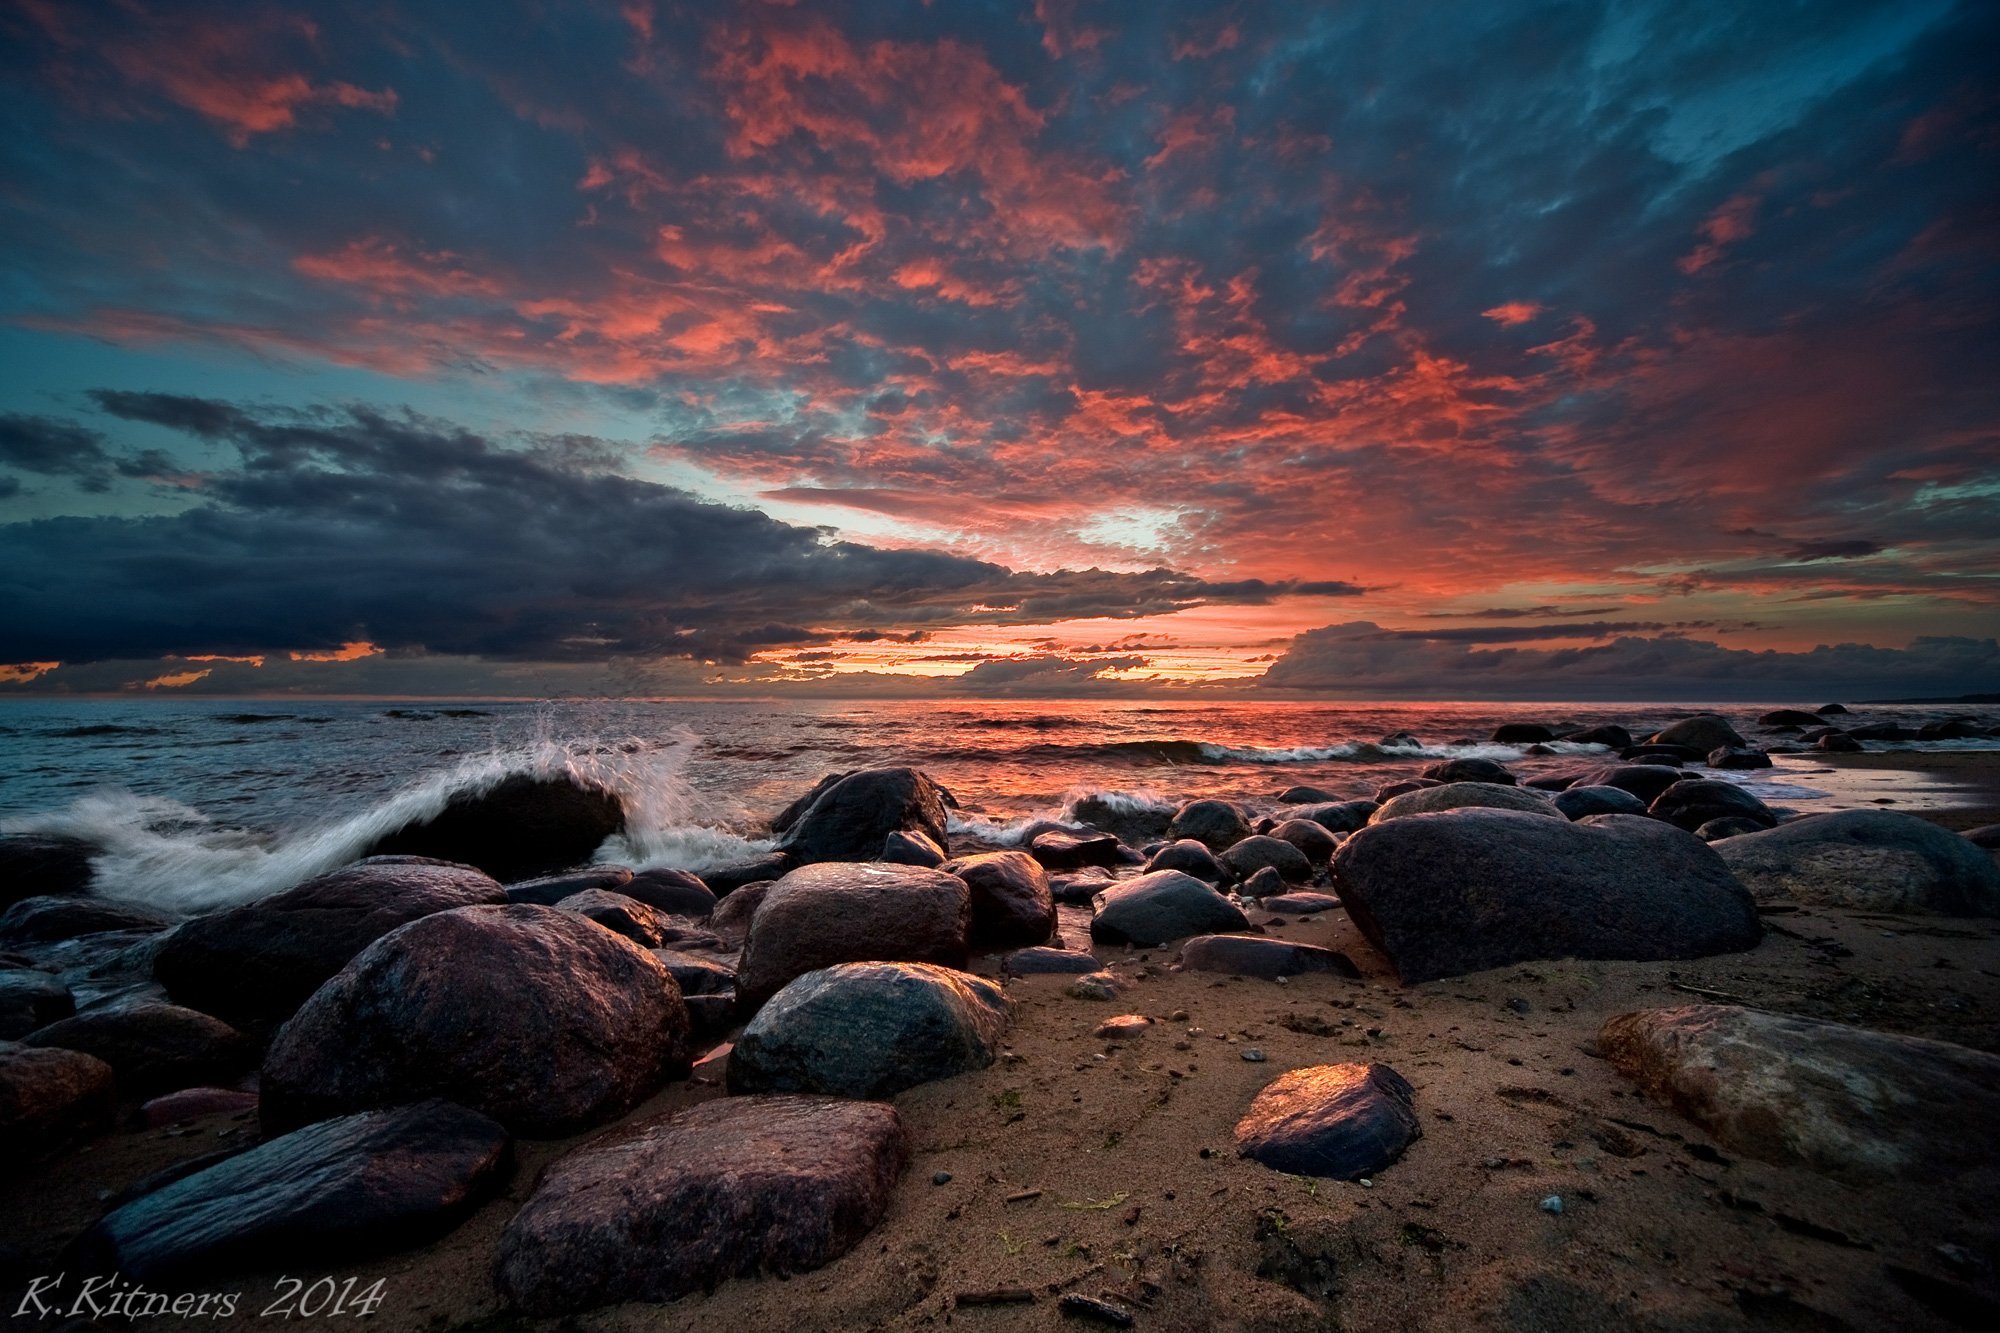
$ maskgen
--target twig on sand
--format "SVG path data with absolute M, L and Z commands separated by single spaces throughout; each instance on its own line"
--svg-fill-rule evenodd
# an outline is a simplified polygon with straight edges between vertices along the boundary
M 1716 989 L 1700 987 L 1681 983 L 1670 983 L 1672 989 L 1712 999 L 1746 1004 L 1751 1003 L 1744 997 L 1734 993 Z

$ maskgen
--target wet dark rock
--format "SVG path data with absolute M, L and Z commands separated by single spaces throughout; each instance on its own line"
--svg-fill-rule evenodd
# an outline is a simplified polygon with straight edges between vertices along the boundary
M 1745 746 L 1747 742 L 1724 717 L 1714 714 L 1702 714 L 1676 721 L 1647 739 L 1647 744 L 1686 747 L 1704 756 L 1719 748 Z
M 876 859 L 884 863 L 913 865 L 928 868 L 938 868 L 946 859 L 946 853 L 922 831 L 898 829 L 888 834 Z
M 539 1138 L 568 1135 L 623 1114 L 686 1064 L 687 1018 L 677 986 L 659 961 L 640 947 L 568 911 L 527 904 L 459 908 L 408 923 L 370 945 L 312 997 L 278 1033 L 264 1061 L 262 1114 L 267 1128 L 281 1130 L 307 1121 L 437 1095 L 488 1114 L 517 1133 Z
M 1261 904 L 1266 911 L 1302 916 L 1311 915 L 1341 907 L 1339 898 L 1330 894 L 1300 891 L 1265 897 Z
M 640 871 L 615 891 L 638 900 L 662 912 L 689 917 L 705 917 L 714 911 L 718 899 L 700 877 L 686 870 L 660 868 Z
M 1522 780 L 1519 785 L 1526 788 L 1553 793 L 1563 791 L 1578 785 L 1583 769 L 1566 772 L 1539 775 Z
M 1429 778 L 1405 779 L 1383 784 L 1376 789 L 1372 799 L 1379 805 L 1405 793 L 1433 786 L 1444 785 L 1440 780 Z
M 1288 887 L 1283 876 L 1272 866 L 1263 866 L 1255 871 L 1237 887 L 1237 892 L 1245 897 L 1258 899 L 1279 896 L 1286 892 Z
M 744 886 L 759 883 L 774 882 L 796 866 L 796 861 L 785 853 L 775 851 L 744 861 L 705 870 L 701 877 L 703 882 L 719 900 L 725 899 Z
M 1349 916 L 1369 941 L 1386 954 L 1406 984 L 1537 959 L 1565 958 L 1652 960 L 1695 957 L 1751 949 L 1762 935 L 1754 902 L 1714 850 L 1687 833 L 1647 816 L 1604 815 L 1578 823 L 1514 811 L 1468 809 L 1375 824 L 1349 838 L 1333 861 L 1333 878 Z
M 1813 727 L 1820 724 L 1820 715 L 1795 709 L 1780 709 L 1762 714 L 1758 720 L 1761 725 L 1773 727 L 1786 726 Z
M 2000 824 L 1990 824 L 1966 830 L 1960 835 L 1977 847 L 1990 851 L 2000 851 Z
M 1096 913 L 1089 927 L 1093 941 L 1151 946 L 1193 935 L 1245 930 L 1249 923 L 1235 904 L 1200 880 L 1177 871 L 1165 870 L 1144 874 L 1108 888 L 1096 897 Z
M 1048 831 L 1033 836 L 1028 848 L 1035 860 L 1049 870 L 1066 871 L 1092 865 L 1113 866 L 1123 863 L 1122 847 L 1117 838 L 1109 834 Z
M 775 880 L 748 884 L 719 900 L 715 909 L 706 920 L 707 926 L 718 934 L 739 944 L 747 937 L 750 921 Z
M 1163 837 L 1172 819 L 1171 810 L 1136 799 L 1093 794 L 1079 798 L 1068 807 L 1068 815 L 1089 827 L 1109 833 L 1129 844 L 1140 844 Z
M 1194 839 L 1218 854 L 1252 833 L 1243 811 L 1234 805 L 1220 800 L 1204 799 L 1190 802 L 1179 807 L 1166 833 L 1171 840 Z
M 734 991 L 703 995 L 691 995 L 683 998 L 689 1017 L 691 1050 L 702 1051 L 718 1041 L 739 1022 L 737 998 Z
M 561 874 L 540 877 L 509 884 L 506 889 L 506 899 L 511 902 L 524 902 L 547 906 L 555 906 L 571 896 L 591 890 L 609 890 L 620 891 L 634 879 L 634 871 L 622 865 L 598 865 Z
M 912 1086 L 991 1066 L 1010 1019 L 1010 1005 L 1000 987 L 980 977 L 929 964 L 872 962 L 841 964 L 797 977 L 771 997 L 737 1037 L 727 1066 L 730 1093 L 813 1093 L 864 1099 L 886 1099 Z
M 945 792 L 924 773 L 909 767 L 885 767 L 855 771 L 824 785 L 786 825 L 778 848 L 799 863 L 826 861 L 868 861 L 879 855 L 890 833 L 908 830 L 922 833 L 941 850 L 949 851 Z
M 505 1129 L 483 1114 L 433 1099 L 419 1104 L 325 1120 L 241 1152 L 116 1208 L 88 1231 L 73 1254 L 86 1271 L 115 1272 L 141 1282 L 169 1282 L 282 1267 L 305 1255 L 324 1266 L 403 1249 L 441 1236 L 469 1214 L 500 1182 L 510 1161 L 510 1141 Z
M 2000 1122 L 2000 1056 L 1945 1043 L 1731 1006 L 1697 1005 L 1620 1014 L 1605 1021 L 1597 1040 L 1600 1051 L 1642 1090 L 1699 1124 L 1727 1150 L 1767 1161 L 1800 1164 L 1859 1187 L 1915 1179 L 1949 1191 L 1961 1172 L 1993 1168 L 1992 1151 L 1985 1134 L 1968 1130 Z
M 1219 855 L 1218 860 L 1230 878 L 1240 881 L 1265 868 L 1274 870 L 1289 883 L 1309 883 L 1313 877 L 1313 865 L 1301 850 L 1289 841 L 1269 835 L 1253 835 L 1234 844 Z
M 1263 978 L 1288 977 L 1316 973 L 1328 973 L 1351 978 L 1359 977 L 1359 972 L 1348 956 L 1326 948 L 1257 935 L 1213 934 L 1195 937 L 1184 942 L 1180 954 L 1181 965 L 1189 970 Z
M 1765 826 L 1759 821 L 1741 816 L 1729 816 L 1707 821 L 1694 830 L 1696 836 L 1707 842 L 1713 843 L 1726 838 L 1765 831 Z
M 1610 786 L 1630 792 L 1648 805 L 1663 792 L 1676 783 L 1689 779 L 1678 767 L 1659 764 L 1615 764 L 1585 771 L 1576 778 L 1575 786 Z
M 1269 832 L 1270 836 L 1289 843 L 1296 848 L 1314 865 L 1322 865 L 1329 861 L 1339 842 L 1326 827 L 1318 822 L 1307 818 L 1291 818 L 1279 822 Z
M 1626 728 L 1612 723 L 1566 733 L 1560 738 L 1570 743 L 1602 745 L 1617 750 L 1622 750 L 1633 745 L 1633 738 Z
M 79 839 L 41 834 L 0 835 L 0 909 L 31 897 L 80 895 L 88 892 L 95 877 L 91 859 L 97 848 Z
M 0 1042 L 0 1151 L 10 1163 L 35 1163 L 109 1128 L 116 1110 L 116 1083 L 112 1067 L 96 1057 L 68 1049 L 35 1047 L 12 1042 Z
M 143 1001 L 93 1007 L 37 1030 L 23 1039 L 26 1045 L 77 1051 L 94 1056 L 113 1067 L 122 1094 L 143 1095 L 235 1078 L 253 1064 L 254 1052 L 249 1042 L 234 1028 L 210 1015 L 171 1004 Z
M 1239 1152 L 1270 1168 L 1290 1174 L 1349 1181 L 1372 1175 L 1394 1163 L 1422 1133 L 1409 1083 L 1386 1064 L 1317 1065 L 1288 1072 L 1263 1088 L 1234 1129 Z
M 430 857 L 479 868 L 503 882 L 514 882 L 559 871 L 588 861 L 606 839 L 624 829 L 624 810 L 620 798 L 607 788 L 579 783 L 567 775 L 543 776 L 516 773 L 483 792 L 468 791 L 455 795 L 437 816 L 389 834 L 370 849 L 371 854 L 406 854 Z
M 142 907 L 89 897 L 67 896 L 39 896 L 19 900 L 0 914 L 0 946 L 8 947 L 55 942 L 91 934 L 116 931 L 161 931 L 174 923 L 175 918 Z
M 1770 828 L 1778 823 L 1777 816 L 1758 798 L 1744 788 L 1723 780 L 1697 779 L 1677 783 L 1667 788 L 1651 802 L 1648 808 L 1651 816 L 1691 831 L 1712 820 L 1727 817 L 1741 817 L 1755 820 Z
M 736 984 L 735 969 L 707 955 L 668 949 L 653 949 L 653 956 L 661 962 L 680 990 L 684 1001 L 699 995 L 712 995 L 733 992 Z
M 1502 744 L 1528 744 L 1552 741 L 1557 738 L 1557 733 L 1547 725 L 1530 723 L 1503 723 L 1494 729 L 1490 737 L 1492 742 Z
M 13 1041 L 49 1024 L 68 1017 L 75 1012 L 74 998 L 68 987 L 56 976 L 34 969 L 12 969 L 0 972 L 0 1040 Z
M 1053 935 L 1056 924 L 1055 905 L 1049 877 L 1038 859 L 1018 851 L 1003 851 L 958 858 L 940 867 L 946 873 L 955 875 L 967 884 L 971 897 L 970 944 L 982 949 L 1010 949 L 1041 944 Z
M 1097 972 L 1101 965 L 1095 957 L 1087 952 L 1051 947 L 1036 947 L 1014 951 L 1000 959 L 1002 974 L 1014 976 L 1050 974 L 1087 974 Z
M 1768 754 L 1760 750 L 1737 747 L 1722 747 L 1710 752 L 1706 760 L 1707 766 L 1713 769 L 1743 770 L 1772 768 L 1772 762 Z
M 1819 706 L 1815 711 L 1819 716 L 1846 715 L 1849 710 L 1841 704 L 1834 703 Z
M 1322 788 L 1306 785 L 1298 785 L 1286 789 L 1278 794 L 1276 799 L 1280 805 L 1332 804 L 1341 802 L 1343 798 L 1337 794 Z
M 1855 740 L 1898 741 L 1913 739 L 1913 732 L 1898 723 L 1889 723 L 1867 724 L 1850 728 L 1847 734 Z
M 636 899 L 614 891 L 587 889 L 560 900 L 555 906 L 585 918 L 647 949 L 661 946 L 671 930 L 677 936 L 685 933 L 684 924 Z
M 1379 747 L 1409 749 L 1422 747 L 1423 743 L 1418 737 L 1407 731 L 1398 731 L 1381 737 L 1377 743 Z
M 1984 734 L 1973 719 L 1954 718 L 1923 723 L 1917 730 L 1916 739 L 1923 741 L 1951 740 L 1977 738 Z
M 839 963 L 865 961 L 910 961 L 962 968 L 967 960 L 971 902 L 966 881 L 933 869 L 876 864 L 831 863 L 805 866 L 788 874 L 770 888 L 752 918 L 739 967 L 739 995 L 747 1006 L 758 1005 L 797 976 Z
M 1408 817 L 1466 808 L 1504 809 L 1555 818 L 1563 818 L 1550 796 L 1535 789 L 1477 781 L 1456 781 L 1398 796 L 1384 803 L 1370 819 L 1371 826 Z
M 1087 905 L 1093 901 L 1096 894 L 1114 881 L 1110 871 L 1100 867 L 1093 867 L 1069 874 L 1050 876 L 1051 895 L 1056 904 Z
M 1849 810 L 1800 818 L 1770 829 L 1733 837 L 1715 844 L 1715 850 L 1759 900 L 1787 899 L 1804 903 L 1885 912 L 1932 913 L 1951 916 L 2000 916 L 2000 865 L 1965 838 L 1917 816 L 1878 810 Z
M 1821 753 L 1861 753 L 1864 748 L 1860 741 L 1847 734 L 1836 732 L 1834 734 L 1823 736 L 1814 742 L 1814 748 Z
M 1285 811 L 1286 818 L 1309 820 L 1334 833 L 1351 832 L 1365 825 L 1379 806 L 1377 800 L 1352 800 L 1297 807 Z
M 1206 845 L 1190 837 L 1171 843 L 1152 856 L 1145 867 L 1147 871 L 1174 870 L 1211 883 L 1220 883 L 1224 877 L 1222 865 Z
M 1619 787 L 1606 785 L 1569 786 L 1553 797 L 1554 807 L 1567 818 L 1576 820 L 1599 814 L 1645 814 L 1648 803 L 1631 792 Z
M 489 875 L 470 867 L 427 861 L 364 861 L 259 901 L 184 922 L 162 941 L 153 971 L 174 1001 L 221 1017 L 240 1027 L 263 1027 L 282 1021 L 369 944 L 407 922 L 453 908 L 505 902 L 505 889 Z
M 500 1239 L 496 1279 L 504 1296 L 533 1315 L 555 1315 L 627 1301 L 665 1302 L 759 1270 L 787 1275 L 821 1267 L 852 1247 L 885 1216 L 910 1150 L 895 1108 L 878 1103 L 784 1096 L 716 1099 L 593 1142 L 553 1164 Z
M 1421 770 L 1420 776 L 1444 784 L 1468 782 L 1502 785 L 1516 785 L 1517 776 L 1493 760 L 1477 758 L 1459 758 L 1434 763 Z
M 239 1115 L 256 1110 L 259 1099 L 255 1092 L 223 1087 L 189 1087 L 148 1099 L 141 1108 L 141 1120 L 148 1127 L 156 1128 L 219 1114 Z

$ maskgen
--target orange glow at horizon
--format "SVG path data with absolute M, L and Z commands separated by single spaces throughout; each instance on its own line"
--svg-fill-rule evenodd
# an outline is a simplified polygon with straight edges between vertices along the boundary
M 381 654 L 384 650 L 371 642 L 363 641 L 345 642 L 339 650 L 313 651 L 290 651 L 287 656 L 294 662 L 345 662 L 358 660 Z

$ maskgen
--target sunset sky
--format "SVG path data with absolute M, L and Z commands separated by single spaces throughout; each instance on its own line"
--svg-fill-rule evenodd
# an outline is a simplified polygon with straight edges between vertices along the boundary
M 936 693 L 1604 698 L 1887 697 L 2000 689 L 2000 11 L 1978 0 L 1260 4 L 1034 2 L 298 4 L 0 0 L 0 693 Z

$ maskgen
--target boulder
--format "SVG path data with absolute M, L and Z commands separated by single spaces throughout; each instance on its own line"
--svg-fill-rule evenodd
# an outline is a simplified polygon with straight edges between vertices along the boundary
M 1016 976 L 1051 974 L 1089 974 L 1098 971 L 1101 965 L 1094 956 L 1086 952 L 1053 947 L 1035 947 L 1015 951 L 1004 955 L 1000 961 L 1003 975 Z
M 987 949 L 1010 949 L 1042 944 L 1055 932 L 1056 914 L 1049 877 L 1037 859 L 1019 851 L 1002 851 L 957 858 L 940 869 L 963 880 L 969 889 L 971 906 L 969 939 L 971 946 Z
M 97 850 L 93 845 L 77 838 L 36 834 L 0 835 L 0 908 L 8 907 L 21 900 L 34 897 L 83 895 L 89 891 L 94 879 L 92 859 Z
M 748 884 L 720 899 L 706 922 L 710 929 L 740 945 L 747 934 L 756 909 L 776 880 Z
M 1600 745 L 1616 750 L 1622 750 L 1631 746 L 1634 741 L 1629 731 L 1621 725 L 1606 724 L 1565 733 L 1560 739 L 1573 744 L 1585 744 Z
M 1238 896 L 1255 899 L 1279 896 L 1286 892 L 1288 887 L 1283 876 L 1273 867 L 1266 865 L 1254 871 L 1235 888 Z
M 1779 709 L 1762 714 L 1758 720 L 1761 725 L 1772 727 L 1787 726 L 1812 727 L 1820 724 L 1820 718 L 1818 714 L 1795 709 Z
M 1816 714 L 1823 716 L 1844 715 L 1850 711 L 1844 706 L 1837 703 L 1830 703 L 1819 707 L 1814 710 Z
M 13 1041 L 49 1024 L 68 1017 L 75 1012 L 74 998 L 68 987 L 56 976 L 30 968 L 0 970 L 0 1041 Z
M 1970 739 L 1979 737 L 1984 734 L 1973 719 L 1954 718 L 1923 723 L 1917 730 L 1916 739 L 1923 741 Z
M 1988 824 L 1963 831 L 1961 836 L 1975 846 L 1990 851 L 2000 851 L 2000 824 Z
M 1696 1122 L 1726 1149 L 1766 1161 L 1798 1164 L 1858 1186 L 1916 1180 L 1947 1188 L 1953 1177 L 1976 1167 L 1991 1171 L 1994 1161 L 1987 1135 L 1976 1128 L 2000 1123 L 2000 1056 L 1940 1042 L 1731 1006 L 1697 1005 L 1622 1013 L 1604 1022 L 1598 1049 L 1645 1092 Z
M 1502 744 L 1528 744 L 1548 742 L 1557 739 L 1557 733 L 1547 725 L 1531 723 L 1504 723 L 1494 729 L 1490 737 L 1492 742 Z
M 210 1015 L 172 1004 L 140 1001 L 93 1007 L 35 1031 L 23 1039 L 28 1046 L 68 1049 L 91 1055 L 112 1066 L 122 1094 L 144 1095 L 235 1078 L 253 1064 L 255 1051 L 235 1028 Z
M 920 771 L 905 766 L 861 770 L 841 776 L 812 793 L 804 807 L 786 822 L 778 849 L 800 863 L 827 861 L 867 861 L 879 855 L 890 833 L 907 830 L 922 833 L 940 849 L 948 849 L 947 816 L 943 789 Z
M 505 889 L 487 874 L 469 867 L 422 861 L 365 861 L 256 902 L 185 922 L 165 938 L 154 961 L 154 974 L 176 1002 L 217 1015 L 239 1026 L 258 1027 L 281 1022 L 365 947 L 402 924 L 448 909 L 505 902 Z
M 1341 906 L 1340 900 L 1335 896 L 1323 893 L 1300 891 L 1265 897 L 1260 904 L 1266 911 L 1303 916 L 1327 911 Z
M 1598 814 L 1645 814 L 1648 803 L 1631 792 L 1619 787 L 1605 785 L 1569 786 L 1555 795 L 1553 801 L 1555 808 L 1568 819 L 1577 820 Z
M 1647 744 L 1686 747 L 1705 755 L 1719 748 L 1745 746 L 1747 742 L 1724 717 L 1714 714 L 1702 714 L 1676 721 L 1648 738 Z
M 1880 810 L 1849 810 L 1803 817 L 1769 829 L 1728 838 L 1714 845 L 1723 860 L 1760 901 L 1785 899 L 1812 904 L 1876 911 L 1988 917 L 2000 916 L 2000 865 L 1967 839 L 1917 816 Z
M 0 948 L 61 941 L 85 935 L 116 931 L 159 931 L 173 925 L 175 918 L 141 907 L 94 898 L 75 896 L 41 896 L 21 899 L 0 913 Z
M 1420 818 L 1381 822 L 1350 837 L 1333 859 L 1333 877 L 1350 918 L 1410 984 L 1531 960 L 1562 958 L 1653 960 L 1696 957 L 1751 949 L 1762 935 L 1754 902 L 1713 850 L 1691 835 L 1647 816 L 1598 815 L 1580 823 L 1510 810 L 1463 809 Z
M 918 963 L 866 962 L 841 964 L 797 977 L 767 1000 L 737 1038 L 727 1066 L 730 1093 L 812 1093 L 869 1100 L 887 1099 L 909 1087 L 991 1066 L 1010 1018 L 1010 1005 L 998 985 L 953 969 Z
M 1721 747 L 1709 753 L 1706 760 L 1707 766 L 1712 769 L 1738 770 L 1767 769 L 1773 766 L 1769 754 L 1760 750 L 1737 747 Z
M 117 1207 L 86 1232 L 74 1254 L 79 1265 L 143 1282 L 172 1282 L 280 1268 L 307 1254 L 315 1264 L 328 1265 L 411 1247 L 442 1235 L 466 1216 L 501 1182 L 510 1159 L 510 1138 L 500 1125 L 484 1115 L 441 1100 L 324 1120 L 249 1149 Z
M 876 859 L 884 863 L 914 865 L 926 868 L 937 868 L 946 860 L 946 853 L 922 831 L 897 829 L 888 834 Z
M 790 1275 L 819 1267 L 849 1250 L 885 1216 L 910 1149 L 895 1108 L 885 1104 L 794 1096 L 715 1099 L 591 1143 L 553 1164 L 500 1238 L 496 1278 L 501 1293 L 532 1315 L 557 1315 L 628 1301 L 663 1302 L 759 1271 Z
M 1282 806 L 1330 804 L 1340 803 L 1344 799 L 1337 794 L 1322 788 L 1308 785 L 1298 785 L 1286 789 L 1278 794 L 1276 800 Z
M 1348 957 L 1331 949 L 1257 935 L 1213 934 L 1194 937 L 1183 944 L 1179 963 L 1187 970 L 1265 978 L 1288 977 L 1315 973 L 1328 973 L 1351 978 L 1359 977 L 1359 971 Z
M 1484 808 L 1508 810 L 1553 818 L 1564 818 L 1550 796 L 1535 789 L 1477 781 L 1456 781 L 1398 796 L 1384 803 L 1370 819 L 1371 826 L 1401 818 L 1467 808 Z
M 1727 838 L 1765 831 L 1765 826 L 1758 821 L 1740 816 L 1728 816 L 1707 821 L 1694 830 L 1696 836 L 1706 842 L 1712 843 Z
M 1121 793 L 1092 793 L 1072 801 L 1064 812 L 1067 817 L 1092 828 L 1112 834 L 1122 841 L 1136 845 L 1163 837 L 1172 819 L 1173 811 L 1147 798 L 1127 796 Z
M 1297 807 L 1284 811 L 1287 821 L 1295 819 L 1309 820 L 1334 833 L 1348 833 L 1364 827 L 1379 805 L 1376 800 L 1354 800 Z
M 0 1042 L 0 1148 L 9 1162 L 34 1163 L 111 1127 L 117 1104 L 114 1071 L 97 1057 L 66 1049 L 33 1047 L 12 1042 Z
M 1578 784 L 1582 771 L 1569 771 L 1565 772 L 1537 775 L 1523 780 L 1519 785 L 1530 789 L 1554 793 L 1563 791 Z
M 1672 785 L 1689 779 L 1675 766 L 1660 764 L 1615 764 L 1588 770 L 1578 775 L 1572 786 L 1610 786 L 1629 792 L 1648 805 Z
M 156 1128 L 179 1124 L 217 1114 L 237 1116 L 255 1112 L 259 1099 L 256 1092 L 224 1087 L 190 1087 L 146 1100 L 141 1108 L 141 1118 L 146 1127 Z
M 1154 854 L 1145 866 L 1147 872 L 1167 870 L 1177 871 L 1211 883 L 1220 883 L 1225 875 L 1220 863 L 1206 845 L 1192 838 L 1172 842 Z
M 1262 1089 L 1234 1129 L 1238 1152 L 1270 1168 L 1290 1174 L 1344 1180 L 1371 1176 L 1395 1162 L 1423 1132 L 1413 1109 L 1413 1088 L 1387 1064 L 1316 1065 L 1287 1072 Z
M 1271 835 L 1253 835 L 1234 844 L 1220 854 L 1218 860 L 1229 877 L 1240 881 L 1265 868 L 1274 869 L 1286 882 L 1309 883 L 1313 877 L 1313 867 L 1305 854 L 1291 842 Z
M 1382 748 L 1411 749 L 1422 748 L 1423 743 L 1420 738 L 1405 730 L 1392 733 L 1379 738 L 1377 745 Z
M 1057 904 L 1088 905 L 1096 895 L 1115 878 L 1105 868 L 1093 867 L 1075 873 L 1050 876 L 1051 896 Z
M 1819 738 L 1814 744 L 1814 749 L 1823 753 L 1858 753 L 1864 750 L 1863 744 L 1850 735 L 1836 732 Z
M 1444 785 L 1440 780 L 1429 778 L 1403 779 L 1378 786 L 1372 799 L 1377 805 L 1409 792 L 1429 787 Z
M 1193 935 L 1246 930 L 1249 923 L 1235 904 L 1202 881 L 1177 871 L 1165 870 L 1144 874 L 1107 888 L 1095 898 L 1096 913 L 1089 925 L 1093 941 L 1152 946 Z
M 560 900 L 555 907 L 583 917 L 647 949 L 660 947 L 670 929 L 679 934 L 679 925 L 671 916 L 619 892 L 600 889 L 587 889 Z
M 1202 799 L 1182 805 L 1172 819 L 1166 835 L 1170 840 L 1192 839 L 1201 843 L 1217 854 L 1251 834 L 1251 828 L 1242 811 L 1232 804 L 1220 800 Z
M 1029 845 L 1029 850 L 1035 860 L 1048 870 L 1067 871 L 1093 865 L 1110 867 L 1123 863 L 1123 849 L 1117 838 L 1106 833 L 1075 833 L 1053 830 L 1036 834 Z
M 1331 857 L 1339 842 L 1326 827 L 1316 821 L 1302 818 L 1292 818 L 1281 821 L 1270 830 L 1270 836 L 1289 843 L 1304 855 L 1309 862 L 1315 865 L 1324 865 Z M 1231 853 L 1225 853 L 1225 862 L 1236 849 L 1231 849 Z
M 1649 804 L 1648 811 L 1652 817 L 1691 831 L 1712 820 L 1727 817 L 1741 817 L 1758 821 L 1768 829 L 1778 823 L 1777 816 L 1761 800 L 1744 788 L 1723 780 L 1695 779 L 1676 783 L 1663 791 Z
M 1654 764 L 1678 767 L 1690 762 L 1704 760 L 1708 751 L 1698 750 L 1684 746 L 1641 745 L 1628 748 L 1620 752 L 1620 758 L 1628 763 L 1641 764 Z
M 544 876 L 509 884 L 506 888 L 506 901 L 553 906 L 572 896 L 591 890 L 621 890 L 634 879 L 634 871 L 622 865 L 599 865 L 555 875 Z
M 742 887 L 752 884 L 774 882 L 796 866 L 797 862 L 786 853 L 773 851 L 747 860 L 705 870 L 701 877 L 705 885 L 721 900 L 726 898 Z
M 1914 733 L 1900 724 L 1892 722 L 1887 723 L 1867 724 L 1849 729 L 1846 735 L 1858 741 L 1866 740 L 1883 741 L 1902 741 L 1912 739 Z
M 525 880 L 587 862 L 608 838 L 624 829 L 624 808 L 620 797 L 606 787 L 589 784 L 568 774 L 544 775 L 514 773 L 485 789 L 469 789 L 454 795 L 437 815 L 407 826 L 377 841 L 369 850 L 371 855 L 400 854 L 429 857 L 477 868 L 505 883 Z
M 739 995 L 748 1007 L 760 1004 L 795 977 L 839 963 L 863 961 L 910 961 L 961 967 L 967 962 L 971 896 L 965 881 L 937 870 L 877 864 L 832 863 L 805 866 L 786 875 L 769 889 L 752 917 L 738 972 Z
M 534 1137 L 564 1137 L 629 1111 L 686 1062 L 687 1018 L 677 986 L 659 961 L 640 947 L 568 911 L 528 904 L 458 908 L 406 924 L 373 943 L 323 986 L 276 1035 L 262 1067 L 262 1116 L 268 1129 L 282 1130 L 317 1119 L 438 1095 L 491 1116 L 517 1133 Z
M 653 949 L 652 954 L 666 969 L 677 985 L 685 1002 L 696 996 L 733 993 L 736 982 L 735 969 L 710 957 L 699 954 L 669 949 Z
M 1431 764 L 1422 770 L 1419 776 L 1443 784 L 1451 784 L 1467 782 L 1503 785 L 1516 785 L 1517 777 L 1496 761 L 1478 758 L 1459 758 Z
M 718 899 L 701 878 L 688 871 L 675 869 L 652 869 L 639 872 L 615 891 L 663 912 L 690 917 L 705 917 L 714 912 Z

